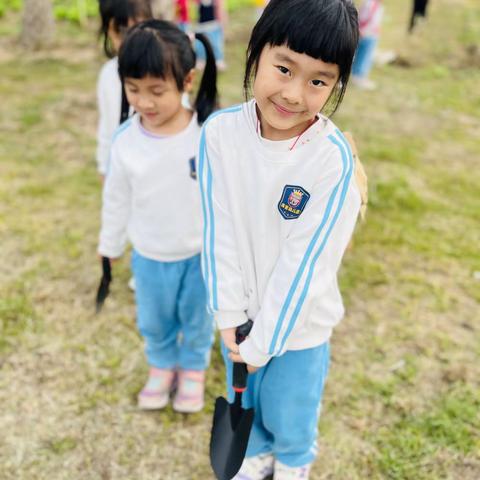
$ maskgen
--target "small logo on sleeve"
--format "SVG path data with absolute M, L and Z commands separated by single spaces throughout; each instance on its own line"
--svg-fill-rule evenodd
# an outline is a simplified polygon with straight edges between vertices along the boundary
M 299 217 L 303 211 L 311 195 L 306 190 L 299 186 L 285 185 L 281 198 L 278 204 L 278 208 L 282 216 L 286 219 L 295 219 Z
M 195 180 L 197 179 L 196 165 L 195 158 L 196 157 L 193 157 L 189 159 L 190 173 L 190 177 Z

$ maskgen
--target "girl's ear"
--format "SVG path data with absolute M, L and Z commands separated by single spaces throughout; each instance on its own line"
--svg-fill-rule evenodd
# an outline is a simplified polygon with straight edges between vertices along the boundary
M 184 92 L 188 93 L 192 91 L 196 73 L 195 69 L 191 69 L 186 76 L 184 80 L 183 87 Z
M 112 18 L 109 23 L 108 31 L 107 33 L 110 40 L 113 48 L 116 53 L 118 53 L 122 42 L 122 38 L 121 34 L 117 28 L 117 27 L 113 18 Z

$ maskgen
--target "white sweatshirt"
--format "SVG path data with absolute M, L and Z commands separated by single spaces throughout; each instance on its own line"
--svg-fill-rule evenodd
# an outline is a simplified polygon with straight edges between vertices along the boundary
M 210 117 L 203 129 L 200 142 L 199 173 L 205 224 L 202 266 L 209 298 L 209 305 L 220 329 L 239 326 L 249 318 L 255 322 L 250 335 L 240 346 L 241 357 L 251 365 L 264 366 L 272 356 L 278 356 L 288 350 L 305 349 L 320 345 L 329 339 L 333 328 L 345 314 L 337 282 L 337 272 L 354 228 L 360 208 L 360 197 L 354 178 L 354 165 L 351 151 L 343 136 L 331 121 L 322 116 L 300 137 L 291 151 L 295 139 L 278 142 L 263 140 L 259 134 L 255 103 L 251 102 L 218 112 Z
M 112 139 L 114 134 L 119 126 L 120 120 L 122 96 L 122 89 L 120 77 L 118 71 L 118 57 L 114 57 L 105 63 L 101 69 L 97 83 L 98 126 L 97 129 L 97 150 L 96 154 L 98 171 L 103 175 L 107 175 Z M 182 93 L 182 104 L 186 109 L 191 109 L 191 104 L 187 93 Z M 133 109 L 129 108 L 129 114 L 133 114 Z
M 196 157 L 200 132 L 195 113 L 190 123 L 182 132 L 171 136 L 157 136 L 145 130 L 141 125 L 139 115 L 136 114 L 117 128 L 112 145 L 110 164 L 103 191 L 102 222 L 98 251 L 100 255 L 113 258 L 118 257 L 123 253 L 128 238 L 139 253 L 147 258 L 167 262 L 182 260 L 200 253 L 202 220 L 201 216 L 200 195 L 196 178 Z
M 118 58 L 116 57 L 106 62 L 103 66 L 100 72 L 97 84 L 98 124 L 97 133 L 97 164 L 98 170 L 103 176 L 107 173 L 112 137 L 119 125 L 121 109 L 122 91 L 120 78 L 118 72 Z

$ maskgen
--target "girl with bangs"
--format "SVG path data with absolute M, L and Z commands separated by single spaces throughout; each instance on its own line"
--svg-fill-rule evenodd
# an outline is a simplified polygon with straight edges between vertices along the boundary
M 244 84 L 247 100 L 252 86 L 253 100 L 215 113 L 204 126 L 200 143 L 199 172 L 205 225 L 202 263 L 210 307 L 220 330 L 231 400 L 232 362 L 246 363 L 250 373 L 243 399 L 245 408 L 254 407 L 255 415 L 245 460 L 235 480 L 260 480 L 272 474 L 275 480 L 307 479 L 317 450 L 317 426 L 324 386 L 329 367 L 329 341 L 334 327 L 345 313 L 337 281 L 337 272 L 353 231 L 361 205 L 360 192 L 354 180 L 353 156 L 347 141 L 329 117 L 339 106 L 346 89 L 359 36 L 357 11 L 351 0 L 271 0 L 253 30 L 248 47 Z M 248 337 L 238 346 L 235 341 L 235 329 L 249 320 L 254 320 Z
M 105 54 L 109 59 L 102 67 L 98 78 L 97 87 L 98 120 L 97 135 L 97 148 L 96 155 L 98 171 L 103 179 L 108 169 L 108 163 L 113 133 L 122 122 L 128 118 L 129 110 L 118 73 L 118 52 L 128 29 L 138 23 L 153 18 L 149 0 L 99 0 L 99 11 L 101 19 L 100 35 L 103 40 L 103 46 Z
M 196 57 L 189 37 L 171 22 L 152 20 L 137 24 L 129 33 L 119 51 L 119 73 L 128 101 L 136 113 L 119 127 L 114 136 L 103 195 L 102 220 L 98 252 L 102 256 L 114 259 L 122 255 L 128 238 L 133 245 L 132 266 L 136 286 L 137 324 L 145 342 L 145 352 L 150 369 L 148 379 L 137 400 L 141 409 L 161 409 L 168 404 L 172 390 L 176 388 L 173 409 L 186 413 L 197 412 L 203 408 L 205 375 L 213 339 L 213 320 L 206 310 L 206 297 L 200 266 L 201 232 L 202 227 L 199 190 L 196 179 L 196 156 L 200 134 L 200 126 L 216 106 L 217 100 L 215 59 L 209 43 L 203 35 L 196 35 L 207 51 L 207 62 L 192 111 L 182 104 L 182 94 L 192 90 Z

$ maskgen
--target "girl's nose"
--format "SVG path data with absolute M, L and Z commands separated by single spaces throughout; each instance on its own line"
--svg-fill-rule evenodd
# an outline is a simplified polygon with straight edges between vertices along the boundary
M 281 93 L 283 99 L 290 104 L 300 104 L 302 101 L 302 90 L 300 85 L 293 81 L 292 81 L 285 85 Z
M 138 103 L 139 108 L 143 109 L 152 107 L 153 102 L 147 97 L 140 97 Z

